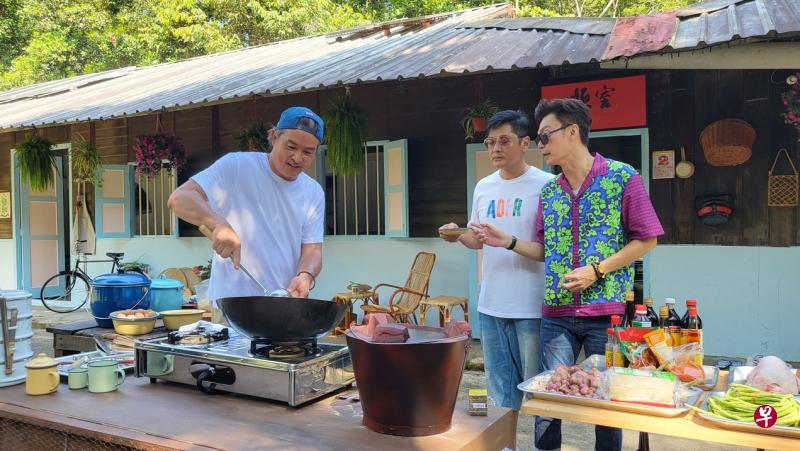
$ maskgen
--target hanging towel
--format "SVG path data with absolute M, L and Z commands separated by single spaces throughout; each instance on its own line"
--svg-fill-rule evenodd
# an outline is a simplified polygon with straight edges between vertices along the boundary
M 76 200 L 73 216 L 73 224 L 72 229 L 76 240 L 87 240 L 83 243 L 78 243 L 78 252 L 88 254 L 95 254 L 96 236 L 94 227 L 86 205 L 85 195 L 83 190 L 79 190 Z

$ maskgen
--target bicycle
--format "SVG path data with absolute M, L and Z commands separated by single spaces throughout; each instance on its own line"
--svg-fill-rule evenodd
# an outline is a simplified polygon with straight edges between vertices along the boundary
M 126 269 L 120 262 L 125 253 L 109 252 L 105 254 L 112 260 L 89 260 L 86 253 L 79 252 L 79 245 L 87 240 L 76 240 L 74 244 L 74 252 L 77 257 L 72 269 L 62 271 L 48 279 L 42 286 L 40 293 L 40 298 L 44 306 L 51 311 L 59 313 L 68 313 L 80 309 L 91 298 L 91 284 L 92 278 L 87 274 L 86 270 L 81 268 L 82 263 L 85 269 L 89 263 L 112 262 L 111 273 L 120 272 L 144 274 L 139 270 L 134 268 Z

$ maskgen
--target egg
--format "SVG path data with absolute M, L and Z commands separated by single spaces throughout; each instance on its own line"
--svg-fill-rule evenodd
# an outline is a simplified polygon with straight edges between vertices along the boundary
M 144 318 L 144 313 L 140 311 L 139 311 L 135 313 L 134 317 L 137 318 Z

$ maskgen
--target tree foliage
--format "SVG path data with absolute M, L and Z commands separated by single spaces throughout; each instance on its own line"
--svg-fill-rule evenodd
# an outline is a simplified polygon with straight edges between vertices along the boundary
M 497 0 L 137 0 L 0 0 L 0 90 L 56 79 L 132 65 L 145 66 L 304 36 L 325 33 L 373 22 L 438 13 L 491 4 Z M 678 8 L 694 2 L 694 0 L 520 0 L 518 14 L 530 16 L 612 16 L 642 14 Z

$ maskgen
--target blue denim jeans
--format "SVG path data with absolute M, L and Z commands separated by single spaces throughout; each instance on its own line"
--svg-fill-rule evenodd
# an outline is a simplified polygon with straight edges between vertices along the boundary
M 582 346 L 586 356 L 597 354 L 604 355 L 607 338 L 607 328 L 611 327 L 609 315 L 600 317 L 559 317 L 542 319 L 541 328 L 542 351 L 541 360 L 543 370 L 552 370 L 561 364 L 569 366 L 574 364 L 580 353 Z M 537 417 L 535 424 L 535 448 L 542 450 L 550 450 L 561 447 L 561 420 L 544 417 Z M 595 426 L 595 451 L 621 450 L 622 434 L 621 429 L 601 426 Z
M 484 364 L 489 396 L 496 405 L 516 410 L 520 410 L 523 393 L 516 386 L 539 373 L 539 347 L 540 319 L 524 319 L 502 318 L 484 314 L 479 312 L 479 318 L 481 330 L 481 341 L 484 357 Z

